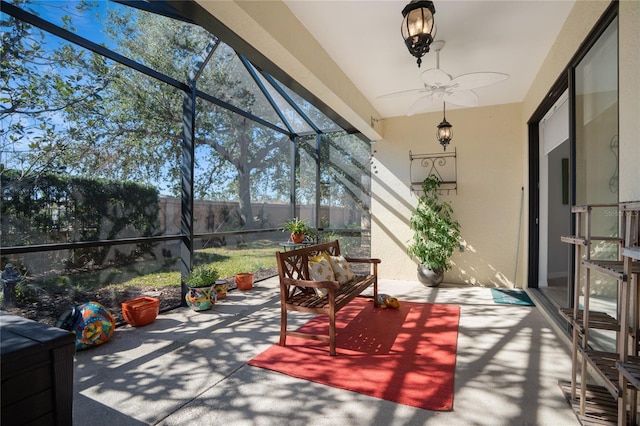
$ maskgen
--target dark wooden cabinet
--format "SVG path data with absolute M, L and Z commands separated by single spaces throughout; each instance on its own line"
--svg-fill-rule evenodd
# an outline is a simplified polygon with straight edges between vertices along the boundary
M 1 410 L 0 421 L 1 425 L 72 425 L 73 388 L 73 360 L 75 352 L 75 336 L 71 332 L 5 313 L 0 311 Z

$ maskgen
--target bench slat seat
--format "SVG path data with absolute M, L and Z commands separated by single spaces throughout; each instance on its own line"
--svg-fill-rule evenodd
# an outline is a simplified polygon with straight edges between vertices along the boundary
M 335 356 L 335 314 L 369 287 L 373 285 L 373 300 L 375 306 L 377 299 L 377 266 L 381 260 L 375 259 L 344 258 L 349 262 L 369 264 L 370 273 L 366 275 L 357 275 L 347 283 L 341 284 L 337 281 L 316 281 L 310 280 L 308 266 L 309 258 L 325 252 L 332 256 L 340 256 L 339 242 L 336 240 L 331 242 L 309 246 L 286 252 L 276 252 L 279 275 L 281 303 L 281 322 L 280 345 L 285 347 L 287 335 L 329 342 L 331 356 Z M 316 335 L 287 330 L 287 311 L 295 311 L 328 315 L 329 319 L 329 335 Z M 315 288 L 323 288 L 328 290 L 326 295 L 320 296 L 315 292 Z
M 354 298 L 362 293 L 365 289 L 371 285 L 372 275 L 363 276 L 359 274 L 351 281 L 340 286 L 338 290 L 335 290 L 335 300 L 336 310 L 340 310 L 350 302 Z M 315 293 L 307 292 L 299 292 L 289 299 L 286 305 L 290 305 L 289 310 L 303 311 L 308 312 L 317 312 L 318 309 L 327 309 L 326 315 L 330 306 L 329 295 L 318 297 Z

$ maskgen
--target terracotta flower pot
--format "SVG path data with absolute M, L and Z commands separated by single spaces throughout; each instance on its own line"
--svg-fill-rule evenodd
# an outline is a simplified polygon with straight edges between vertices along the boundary
M 303 242 L 305 237 L 305 234 L 303 233 L 292 233 L 290 237 L 291 241 L 294 243 L 299 244 Z
M 159 299 L 145 296 L 122 302 L 122 313 L 123 317 L 127 323 L 133 326 L 143 326 L 152 323 L 156 318 L 159 312 Z
M 235 277 L 236 285 L 239 290 L 244 290 L 242 291 L 250 290 L 253 286 L 254 274 L 252 273 L 239 273 L 235 275 Z

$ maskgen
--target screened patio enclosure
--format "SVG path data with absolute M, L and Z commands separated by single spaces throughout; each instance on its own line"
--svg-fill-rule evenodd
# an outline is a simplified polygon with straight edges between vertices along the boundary
M 162 301 L 164 309 L 183 301 L 185 275 L 195 266 L 206 264 L 216 267 L 224 279 L 238 272 L 261 271 L 263 276 L 274 273 L 275 253 L 289 236 L 279 228 L 285 220 L 297 215 L 319 231 L 318 239 L 339 239 L 346 253 L 369 255 L 370 205 L 370 144 L 351 126 L 293 82 L 287 82 L 295 91 L 230 47 L 221 37 L 191 22 L 165 2 L 20 1 L 2 1 L 3 77 L 0 152 L 2 186 L 0 267 L 12 262 L 25 277 L 18 291 L 18 305 L 41 303 L 48 293 L 64 299 L 58 310 L 106 293 L 113 295 L 113 307 L 130 294 L 127 289 L 143 287 L 163 297 L 165 288 L 182 287 L 179 298 Z M 36 320 L 50 322 L 61 313 L 53 309 Z

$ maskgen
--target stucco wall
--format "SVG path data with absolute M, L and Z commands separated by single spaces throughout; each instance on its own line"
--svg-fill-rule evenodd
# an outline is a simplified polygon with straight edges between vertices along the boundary
M 578 0 L 522 103 L 495 107 L 452 110 L 446 115 L 454 127 L 453 145 L 458 151 L 458 194 L 449 196 L 462 227 L 462 233 L 468 244 L 467 250 L 454 256 L 455 267 L 445 278 L 453 282 L 497 283 L 512 284 L 516 271 L 516 255 L 518 255 L 516 286 L 526 286 L 527 268 L 528 151 L 527 122 L 596 22 L 609 5 L 608 1 Z M 434 129 L 441 119 L 440 113 L 388 119 L 371 128 L 368 117 L 379 115 L 320 47 L 305 50 L 299 47 L 315 43 L 291 13 L 278 2 L 234 1 L 209 1 L 199 0 L 200 4 L 306 88 L 377 143 L 374 162 L 377 172 L 372 177 L 372 253 L 383 260 L 380 271 L 382 277 L 415 279 L 415 265 L 406 253 L 406 245 L 410 235 L 408 220 L 416 200 L 409 192 L 409 149 L 416 153 L 434 152 L 442 148 L 435 142 Z M 640 0 L 621 0 L 620 5 L 620 51 L 620 201 L 640 199 L 640 84 L 638 76 L 640 72 Z M 520 200 L 523 194 L 524 200 L 520 245 L 516 245 L 518 239 Z M 289 37 L 293 30 L 297 37 Z
M 453 257 L 454 267 L 444 275 L 447 282 L 487 285 L 511 285 L 515 278 L 517 243 L 520 221 L 522 186 L 523 128 L 520 124 L 521 104 L 509 104 L 498 106 L 447 111 L 447 120 L 453 125 L 454 137 L 448 150 L 456 149 L 458 191 L 441 197 L 452 204 L 455 218 L 460 222 L 462 236 L 466 246 L 464 252 L 457 251 Z M 443 152 L 435 137 L 435 128 L 442 119 L 441 112 L 405 117 L 398 117 L 384 120 L 385 138 L 374 145 L 376 171 L 372 180 L 372 210 L 373 214 L 372 235 L 372 255 L 384 259 L 380 269 L 381 276 L 389 278 L 415 280 L 417 263 L 407 255 L 406 246 L 412 234 L 408 224 L 409 218 L 417 202 L 409 187 L 409 150 L 415 155 Z
M 608 6 L 610 2 L 578 0 L 521 105 L 449 111 L 447 117 L 454 126 L 454 146 L 458 146 L 458 194 L 447 198 L 451 200 L 462 227 L 462 234 L 468 245 L 465 253 L 455 253 L 453 260 L 456 267 L 445 276 L 446 281 L 487 284 L 515 282 L 518 287 L 526 286 L 527 269 L 528 213 L 528 149 L 527 122 Z M 372 188 L 375 195 L 372 204 L 373 221 L 372 240 L 373 254 L 384 259 L 381 275 L 388 277 L 414 279 L 415 267 L 406 254 L 406 244 L 411 235 L 408 226 L 408 219 L 415 202 L 405 185 L 408 180 L 408 151 L 423 152 L 418 139 L 430 141 L 429 153 L 437 149 L 430 129 L 441 120 L 438 114 L 384 120 L 384 139 L 376 144 L 376 159 L 378 174 L 374 176 Z M 640 199 L 640 64 L 640 10 L 640 2 L 636 0 L 620 1 L 619 17 L 620 201 L 627 201 Z M 500 124 L 507 123 L 509 143 L 506 147 L 492 136 L 494 128 L 482 133 L 487 115 Z M 519 195 L 523 195 L 522 225 L 519 217 Z M 483 143 L 477 146 L 471 140 Z

